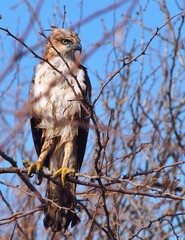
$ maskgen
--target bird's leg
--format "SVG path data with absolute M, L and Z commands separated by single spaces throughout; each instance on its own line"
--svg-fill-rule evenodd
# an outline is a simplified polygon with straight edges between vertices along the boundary
M 64 156 L 62 164 L 62 167 L 57 170 L 54 174 L 53 177 L 55 178 L 59 176 L 61 177 L 61 182 L 64 187 L 66 184 L 66 176 L 70 174 L 74 174 L 76 171 L 76 158 L 77 154 L 76 143 L 75 145 L 74 141 L 70 141 L 72 142 L 66 142 L 64 148 Z
M 24 159 L 23 163 L 27 168 L 28 166 L 28 175 L 31 176 L 32 176 L 32 175 L 35 170 L 38 175 L 40 173 L 42 169 L 46 158 L 51 148 L 52 141 L 50 140 L 45 140 L 41 150 L 41 152 L 38 159 L 36 163 L 31 163 L 25 160 Z

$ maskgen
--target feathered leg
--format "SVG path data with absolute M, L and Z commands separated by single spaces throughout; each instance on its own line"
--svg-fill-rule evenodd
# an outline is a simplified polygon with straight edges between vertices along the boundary
M 31 178 L 31 176 L 35 170 L 38 175 L 39 184 L 40 184 L 42 180 L 42 176 L 38 174 L 42 171 L 43 166 L 47 164 L 45 162 L 47 158 L 47 157 L 52 154 L 54 147 L 54 143 L 55 143 L 54 139 L 45 139 L 44 143 L 42 147 L 41 152 L 38 159 L 36 163 L 31 163 L 25 160 L 24 159 L 23 163 L 27 168 L 28 166 L 28 174 Z

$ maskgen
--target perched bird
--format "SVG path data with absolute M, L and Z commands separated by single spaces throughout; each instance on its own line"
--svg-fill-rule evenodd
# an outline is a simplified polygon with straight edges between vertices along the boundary
M 35 68 L 34 77 L 30 89 L 31 126 L 33 139 L 38 157 L 37 162 L 29 165 L 28 172 L 30 176 L 34 171 L 41 173 L 43 167 L 48 167 L 55 178 L 61 184 L 56 184 L 52 181 L 48 181 L 47 197 L 48 201 L 45 212 L 44 225 L 46 228 L 50 227 L 54 231 L 65 231 L 69 225 L 73 226 L 80 221 L 75 212 L 75 184 L 68 182 L 65 175 L 77 172 L 80 170 L 84 156 L 88 134 L 89 120 L 89 106 L 91 98 L 91 85 L 86 68 L 76 61 L 75 51 L 82 51 L 79 37 L 72 31 L 68 29 L 54 28 L 47 40 L 46 48 L 44 57 L 45 61 L 40 62 Z

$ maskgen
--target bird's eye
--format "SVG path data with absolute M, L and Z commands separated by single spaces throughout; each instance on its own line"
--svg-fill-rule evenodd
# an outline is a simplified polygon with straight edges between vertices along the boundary
M 61 43 L 64 45 L 67 45 L 69 42 L 69 40 L 65 39 L 61 39 Z

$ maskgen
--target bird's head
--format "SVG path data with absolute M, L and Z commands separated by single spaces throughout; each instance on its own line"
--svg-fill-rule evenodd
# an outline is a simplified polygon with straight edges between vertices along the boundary
M 48 60 L 55 56 L 59 54 L 61 54 L 61 56 L 73 59 L 75 59 L 75 52 L 79 50 L 81 54 L 82 48 L 82 46 L 81 46 L 79 37 L 75 34 L 72 30 L 68 29 L 54 28 L 51 34 L 48 39 L 47 46 L 46 44 L 46 49 L 45 58 L 49 59 Z

